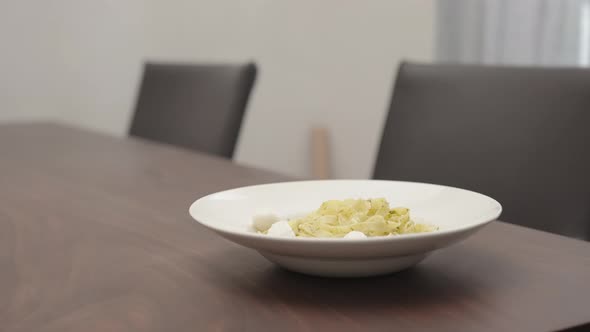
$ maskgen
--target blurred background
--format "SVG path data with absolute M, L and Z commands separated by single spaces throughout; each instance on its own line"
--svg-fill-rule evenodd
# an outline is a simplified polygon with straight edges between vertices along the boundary
M 371 178 L 398 65 L 403 60 L 426 62 L 454 62 L 538 66 L 587 66 L 590 62 L 590 1 L 509 0 L 371 1 L 304 0 L 294 1 L 251 0 L 243 1 L 214 0 L 170 1 L 135 0 L 50 0 L 46 1 L 0 0 L 0 34 L 2 54 L 0 64 L 0 122 L 50 120 L 118 136 L 126 136 L 136 102 L 145 61 L 212 63 L 257 62 L 258 73 L 244 119 L 234 157 L 237 162 L 300 177 L 312 176 L 311 131 L 317 127 L 325 128 L 328 139 L 329 178 Z

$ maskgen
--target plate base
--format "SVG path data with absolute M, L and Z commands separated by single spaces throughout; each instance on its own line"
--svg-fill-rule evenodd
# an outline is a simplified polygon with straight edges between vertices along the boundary
M 406 256 L 371 258 L 358 258 L 342 259 L 286 256 L 265 252 L 260 252 L 260 254 L 272 262 L 286 269 L 297 272 L 310 275 L 328 277 L 365 277 L 389 274 L 403 270 L 417 264 L 425 258 L 427 254 L 419 254 Z

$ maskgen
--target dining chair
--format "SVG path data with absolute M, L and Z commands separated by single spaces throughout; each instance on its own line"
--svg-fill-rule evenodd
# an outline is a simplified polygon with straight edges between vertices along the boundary
M 512 223 L 590 241 L 590 69 L 502 67 L 467 65 L 403 63 L 399 69 L 374 171 L 374 178 L 427 182 L 459 187 L 480 192 L 496 199 L 504 206 L 501 220 Z
M 178 64 L 146 63 L 134 114 L 129 131 L 129 135 L 183 147 L 227 158 L 232 158 L 250 93 L 255 81 L 257 70 L 255 63 L 240 65 Z

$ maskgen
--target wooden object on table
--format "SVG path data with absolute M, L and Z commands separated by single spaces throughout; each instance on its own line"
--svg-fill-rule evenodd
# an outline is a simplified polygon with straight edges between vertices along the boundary
M 192 221 L 187 208 L 194 199 L 212 192 L 233 187 L 288 179 L 282 176 L 236 165 L 226 160 L 136 139 L 121 139 L 54 125 L 0 125 L 0 317 L 0 331 L 386 331 L 552 331 L 590 323 L 590 243 L 499 222 L 495 222 L 460 244 L 438 251 L 414 268 L 389 276 L 365 279 L 331 279 L 310 277 L 281 270 L 253 251 L 226 241 Z
M 314 127 L 311 131 L 311 145 L 312 175 L 314 179 L 328 179 L 331 177 L 330 170 L 331 165 L 330 160 L 329 133 L 327 128 L 323 127 Z

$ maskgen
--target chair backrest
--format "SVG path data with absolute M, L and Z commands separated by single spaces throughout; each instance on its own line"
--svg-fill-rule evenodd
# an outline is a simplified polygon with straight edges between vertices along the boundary
M 495 67 L 460 65 L 428 65 L 405 63 L 400 66 L 374 172 L 374 178 L 429 182 L 465 188 L 481 192 L 497 199 L 504 207 L 501 220 L 573 237 L 590 240 L 590 69 Z
M 257 70 L 255 64 L 251 63 L 243 65 L 206 65 L 146 63 L 133 119 L 129 131 L 130 135 L 179 146 L 228 158 L 232 158 L 248 99 L 256 77 Z

